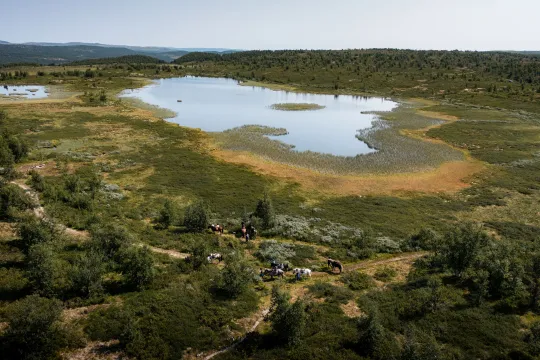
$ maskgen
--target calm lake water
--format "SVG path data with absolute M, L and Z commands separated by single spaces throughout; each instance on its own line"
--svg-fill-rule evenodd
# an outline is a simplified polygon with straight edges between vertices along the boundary
M 192 77 L 177 78 L 157 80 L 155 84 L 140 89 L 127 91 L 121 96 L 138 98 L 147 103 L 175 111 L 177 116 L 168 120 L 178 124 L 211 132 L 217 132 L 245 125 L 262 125 L 287 129 L 290 134 L 273 138 L 295 146 L 296 151 L 311 151 L 342 156 L 353 156 L 374 151 L 355 137 L 357 130 L 371 127 L 372 115 L 360 113 L 367 111 L 390 111 L 398 104 L 381 98 L 369 98 L 353 96 L 344 96 L 322 95 L 276 91 L 259 87 L 239 86 L 236 80 L 214 78 Z M 277 103 L 314 103 L 325 106 L 323 110 L 305 111 L 283 111 L 271 109 L 270 105 Z
M 46 91 L 44 86 L 30 85 L 10 86 L 6 84 L 7 88 L 0 84 L 0 95 L 9 96 L 28 98 L 34 99 L 35 98 L 45 98 L 49 95 Z

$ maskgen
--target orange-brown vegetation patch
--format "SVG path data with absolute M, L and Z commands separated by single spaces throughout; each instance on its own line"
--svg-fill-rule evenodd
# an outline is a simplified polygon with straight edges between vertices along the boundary
M 224 150 L 214 150 L 213 154 L 224 161 L 237 164 L 247 165 L 257 172 L 302 185 L 306 190 L 313 190 L 332 195 L 341 195 L 395 194 L 411 192 L 432 193 L 455 193 L 469 186 L 468 178 L 484 169 L 483 163 L 471 160 L 447 162 L 435 169 L 423 172 L 403 173 L 384 175 L 369 174 L 365 175 L 339 175 L 325 174 L 304 168 L 296 167 L 267 160 L 247 152 L 240 152 Z

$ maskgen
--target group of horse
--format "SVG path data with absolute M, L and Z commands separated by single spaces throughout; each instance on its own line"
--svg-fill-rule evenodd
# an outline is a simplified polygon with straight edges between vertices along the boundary
M 219 253 L 212 253 L 207 257 L 207 261 L 210 263 L 213 263 L 214 260 L 218 260 L 218 262 L 219 264 L 222 260 L 223 262 L 223 255 Z
M 278 263 L 274 261 L 270 263 L 271 268 L 267 269 L 260 268 L 260 275 L 262 279 L 266 276 L 270 276 L 273 281 L 273 277 L 284 278 L 286 272 L 290 270 L 288 263 Z M 311 277 L 312 270 L 307 268 L 293 268 L 292 271 L 298 281 L 301 277 L 306 276 Z

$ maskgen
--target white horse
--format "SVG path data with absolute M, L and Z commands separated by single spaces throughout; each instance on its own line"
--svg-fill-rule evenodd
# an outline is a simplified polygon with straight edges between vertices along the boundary
M 216 258 L 218 261 L 218 263 L 222 261 L 223 259 L 223 258 L 222 254 L 218 253 L 212 253 L 207 257 L 207 261 L 210 263 L 212 263 Z
M 301 278 L 301 276 L 305 275 L 309 277 L 311 277 L 311 275 L 312 271 L 310 269 L 306 268 L 296 268 L 294 269 L 293 270 L 293 274 L 297 275 L 298 274 L 299 274 Z

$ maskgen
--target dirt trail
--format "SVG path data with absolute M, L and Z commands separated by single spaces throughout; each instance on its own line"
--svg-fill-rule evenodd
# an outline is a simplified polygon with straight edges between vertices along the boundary
M 204 360 L 208 360 L 213 358 L 214 357 L 231 350 L 233 349 L 244 341 L 249 333 L 254 332 L 260 323 L 260 322 L 264 320 L 265 316 L 269 313 L 269 309 L 264 309 L 258 319 L 246 334 L 237 341 L 228 347 L 210 354 L 205 357 L 204 356 Z
M 46 214 L 44 208 L 41 204 L 37 192 L 27 185 L 23 183 L 12 181 L 11 183 L 18 186 L 25 191 L 25 192 L 32 200 L 37 206 L 32 210 L 35 216 L 40 219 L 49 219 Z M 81 238 L 88 238 L 90 234 L 86 231 L 82 231 L 67 227 L 63 225 L 60 225 L 63 231 L 68 235 L 72 237 Z
M 413 261 L 427 254 L 427 252 L 411 252 L 413 253 L 408 253 L 395 257 L 384 259 L 378 259 L 365 261 L 357 264 L 348 265 L 344 266 L 344 270 L 348 271 L 360 269 L 366 269 L 379 266 L 398 262 L 409 261 Z
M 139 246 L 146 246 L 152 251 L 156 253 L 164 254 L 168 255 L 173 258 L 182 259 L 188 258 L 189 254 L 187 253 L 182 253 L 175 250 L 169 250 L 161 248 L 155 247 L 145 244 L 139 244 Z

